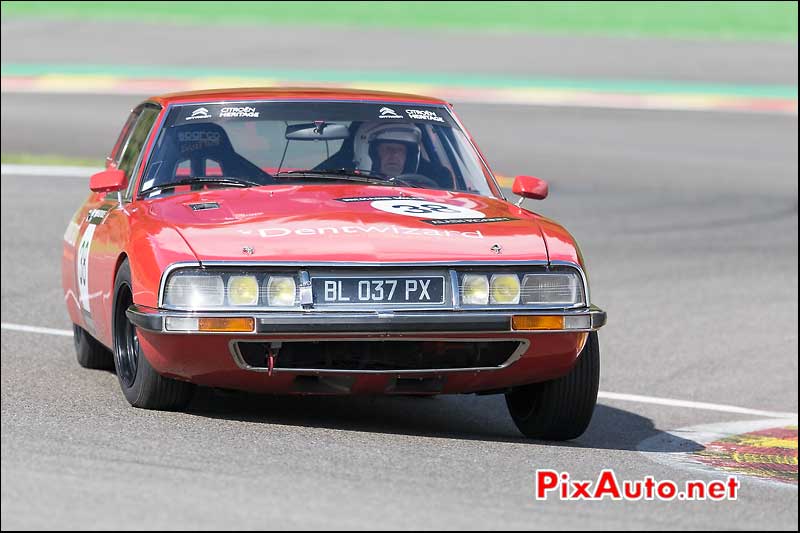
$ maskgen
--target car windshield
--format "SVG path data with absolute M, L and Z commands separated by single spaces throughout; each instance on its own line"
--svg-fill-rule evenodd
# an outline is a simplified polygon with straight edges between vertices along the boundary
M 337 183 L 352 181 L 364 184 L 404 186 L 468 192 L 488 196 L 493 195 L 487 183 L 487 173 L 472 146 L 447 109 L 442 105 L 336 102 L 270 102 L 249 101 L 238 103 L 214 103 L 173 105 L 158 135 L 139 190 L 141 194 L 150 197 L 209 186 L 215 187 L 265 185 L 279 183 Z

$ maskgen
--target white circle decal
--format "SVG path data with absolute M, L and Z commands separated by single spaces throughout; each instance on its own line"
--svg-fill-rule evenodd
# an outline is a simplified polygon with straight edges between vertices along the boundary
M 378 200 L 371 202 L 371 207 L 385 212 L 424 219 L 443 219 L 466 218 L 485 218 L 485 214 L 474 210 L 459 206 L 424 200 Z

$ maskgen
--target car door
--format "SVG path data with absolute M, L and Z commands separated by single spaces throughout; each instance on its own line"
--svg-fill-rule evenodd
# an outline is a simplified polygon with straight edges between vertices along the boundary
M 138 171 L 142 163 L 143 150 L 158 118 L 161 108 L 153 104 L 145 104 L 134 110 L 127 124 L 129 131 L 121 135 L 107 161 L 107 167 L 116 167 L 125 172 L 129 184 L 125 191 L 109 193 L 93 193 L 85 205 L 85 210 L 81 215 L 81 225 L 76 253 L 76 271 L 78 300 L 86 329 L 97 339 L 110 347 L 112 341 L 111 325 L 114 279 L 120 256 L 127 242 L 130 215 L 127 205 L 131 200 Z

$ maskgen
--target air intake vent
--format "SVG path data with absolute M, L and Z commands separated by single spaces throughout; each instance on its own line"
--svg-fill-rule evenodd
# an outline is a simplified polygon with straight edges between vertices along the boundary
M 519 341 L 504 341 L 486 342 L 474 341 L 462 342 L 445 340 L 417 341 L 347 341 L 329 340 L 325 341 L 292 341 L 284 342 L 275 360 L 274 368 L 279 370 L 362 371 L 414 371 L 482 368 L 500 368 L 520 347 Z M 256 341 L 240 341 L 236 348 L 243 361 L 250 367 L 263 368 L 267 365 L 266 354 L 269 347 L 268 343 Z
M 219 209 L 219 204 L 215 202 L 203 202 L 205 203 L 187 204 L 193 211 L 198 211 L 212 209 Z

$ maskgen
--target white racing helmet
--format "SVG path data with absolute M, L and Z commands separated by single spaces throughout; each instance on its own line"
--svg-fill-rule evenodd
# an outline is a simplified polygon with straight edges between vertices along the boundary
M 354 163 L 357 168 L 374 172 L 379 170 L 377 147 L 381 142 L 403 143 L 407 148 L 405 165 L 403 173 L 417 173 L 420 158 L 421 131 L 417 126 L 407 123 L 366 122 L 357 130 L 354 140 Z

